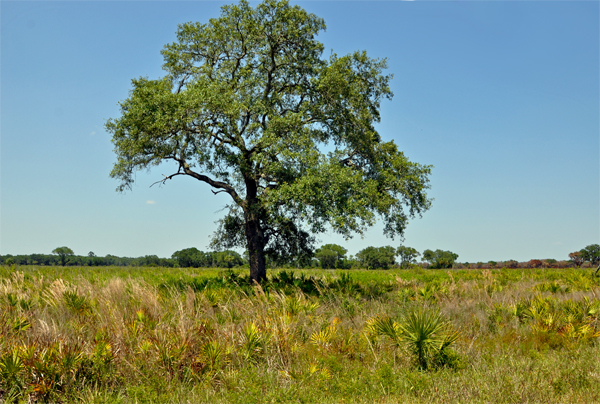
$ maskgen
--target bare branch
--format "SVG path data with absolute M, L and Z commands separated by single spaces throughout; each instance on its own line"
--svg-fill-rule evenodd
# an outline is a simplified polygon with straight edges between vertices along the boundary
M 166 177 L 163 173 L 164 178 L 161 180 L 157 181 L 150 185 L 150 187 L 154 186 L 156 184 L 160 183 L 163 185 L 164 185 L 166 181 L 171 179 L 175 176 L 180 175 L 184 175 L 186 174 L 182 172 L 178 172 L 171 175 L 167 176 Z

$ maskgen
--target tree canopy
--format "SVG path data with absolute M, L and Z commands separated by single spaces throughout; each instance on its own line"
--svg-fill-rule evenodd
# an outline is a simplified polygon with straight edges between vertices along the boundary
M 430 263 L 430 268 L 452 268 L 455 262 L 459 255 L 450 251 L 444 251 L 438 249 L 434 251 L 428 249 L 423 252 L 423 259 Z
M 421 254 L 414 248 L 406 246 L 401 246 L 397 248 L 396 253 L 399 257 L 401 262 L 400 264 L 401 268 L 408 268 L 410 264 L 416 264 L 416 260 Z
M 585 261 L 585 260 L 581 251 L 578 251 L 571 253 L 568 255 L 571 262 L 577 267 L 581 267 L 581 266 Z
M 378 247 L 374 247 L 370 246 L 360 251 L 356 255 L 356 257 L 365 268 L 370 269 L 388 269 L 395 264 L 396 249 L 390 246 Z
M 593 266 L 598 266 L 596 271 L 596 275 L 600 270 L 600 245 L 596 244 L 591 244 L 580 250 L 581 258 L 584 262 L 587 261 Z
M 364 51 L 341 56 L 334 53 L 328 58 L 322 58 L 324 47 L 315 37 L 326 28 L 324 20 L 284 1 L 267 0 L 252 8 L 247 1 L 222 7 L 221 16 L 204 23 L 187 23 L 179 25 L 175 42 L 165 46 L 163 50 L 165 76 L 158 79 L 139 78 L 133 80 L 129 97 L 120 103 L 121 117 L 107 120 L 106 127 L 111 134 L 117 159 L 110 175 L 120 181 L 119 191 L 131 188 L 136 172 L 170 161 L 174 171 L 160 182 L 179 176 L 187 176 L 209 185 L 214 193 L 226 193 L 231 199 L 227 214 L 220 220 L 213 246 L 223 249 L 245 246 L 249 254 L 251 278 L 259 281 L 266 276 L 265 257 L 306 257 L 312 254 L 315 234 L 330 230 L 349 238 L 356 233 L 361 234 L 379 218 L 383 220 L 386 236 L 402 236 L 410 218 L 420 215 L 431 206 L 425 191 L 429 188 L 430 167 L 411 162 L 392 141 L 385 143 L 373 125 L 380 121 L 380 102 L 393 97 L 389 85 L 392 76 L 383 74 L 387 60 L 369 58 Z
M 192 267 L 196 268 L 201 267 L 213 267 L 213 266 L 229 268 L 243 264 L 243 259 L 237 252 L 228 250 L 220 252 L 203 252 L 194 247 L 177 251 L 172 254 L 172 259 L 175 259 L 180 267 Z
M 333 268 L 343 268 L 345 264 L 347 249 L 339 245 L 333 244 L 327 244 L 322 246 L 315 251 L 315 256 L 319 261 L 322 268 L 332 269 Z
M 584 260 L 589 262 L 593 265 L 598 265 L 600 262 L 600 245 L 596 244 L 592 244 L 587 246 L 581 250 L 580 251 L 581 255 Z
M 62 267 L 63 266 L 67 263 L 68 259 L 67 257 L 75 255 L 72 249 L 68 247 L 64 246 L 62 247 L 58 247 L 53 250 L 52 253 L 58 255 L 60 259 L 61 263 Z

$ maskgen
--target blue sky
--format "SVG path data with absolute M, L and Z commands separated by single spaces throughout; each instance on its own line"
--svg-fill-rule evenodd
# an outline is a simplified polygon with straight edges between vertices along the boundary
M 566 259 L 568 253 L 600 241 L 599 46 L 599 2 L 489 2 L 311 1 L 294 3 L 325 19 L 328 30 L 317 38 L 338 55 L 365 49 L 371 57 L 388 58 L 395 99 L 383 103 L 379 132 L 385 140 L 394 140 L 412 161 L 433 165 L 430 195 L 435 198 L 431 210 L 409 224 L 404 243 L 419 250 L 440 249 L 456 252 L 461 262 L 542 258 Z M 108 2 L 1 1 L 0 254 L 50 253 L 55 247 L 66 245 L 82 256 L 93 250 L 97 255 L 142 256 L 150 253 L 169 258 L 174 251 L 193 246 L 205 250 L 227 196 L 211 194 L 208 186 L 191 179 L 177 178 L 161 188 L 148 186 L 173 170 L 168 166 L 138 173 L 133 192 L 116 193 L 117 182 L 108 176 L 115 160 L 109 136 L 104 129 L 105 120 L 119 116 L 118 102 L 127 97 L 133 77 L 162 77 L 160 49 L 175 40 L 176 24 L 216 17 L 223 2 Z M 361 239 L 360 235 L 347 242 L 331 233 L 318 236 L 322 243 L 334 242 L 345 246 L 352 255 L 366 246 L 399 245 L 400 241 L 383 238 L 381 226 L 375 226 Z

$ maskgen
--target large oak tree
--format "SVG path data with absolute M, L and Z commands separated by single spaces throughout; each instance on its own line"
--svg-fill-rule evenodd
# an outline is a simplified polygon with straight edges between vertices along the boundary
M 409 161 L 393 142 L 384 142 L 373 125 L 380 120 L 380 101 L 393 97 L 389 85 L 392 75 L 383 75 L 387 61 L 369 58 L 365 52 L 323 58 L 323 46 L 315 37 L 326 28 L 322 19 L 284 1 L 267 0 L 253 9 L 246 1 L 222 7 L 221 15 L 205 24 L 187 23 L 178 26 L 176 42 L 166 45 L 163 50 L 165 77 L 155 80 L 144 78 L 134 79 L 130 97 L 120 103 L 121 116 L 107 121 L 106 128 L 111 133 L 117 160 L 110 175 L 120 181 L 119 191 L 132 187 L 135 172 L 168 161 L 174 162 L 174 171 L 160 182 L 185 175 L 209 185 L 215 193 L 223 192 L 231 197 L 228 213 L 220 221 L 213 243 L 221 248 L 246 247 L 249 254 L 251 279 L 262 280 L 266 276 L 265 255 L 299 257 L 311 254 L 314 234 L 330 229 L 349 238 L 354 233 L 362 234 L 379 217 L 384 221 L 386 236 L 402 236 L 409 219 L 431 207 L 426 192 L 429 186 L 430 167 Z

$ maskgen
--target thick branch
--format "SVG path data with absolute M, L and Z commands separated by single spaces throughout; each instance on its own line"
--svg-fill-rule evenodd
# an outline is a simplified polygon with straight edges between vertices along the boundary
M 221 189 L 225 192 L 229 194 L 239 206 L 244 206 L 244 200 L 240 197 L 232 186 L 226 183 L 219 181 L 214 180 L 204 175 L 192 171 L 189 167 L 185 166 L 183 168 L 185 174 L 204 182 L 215 188 Z

